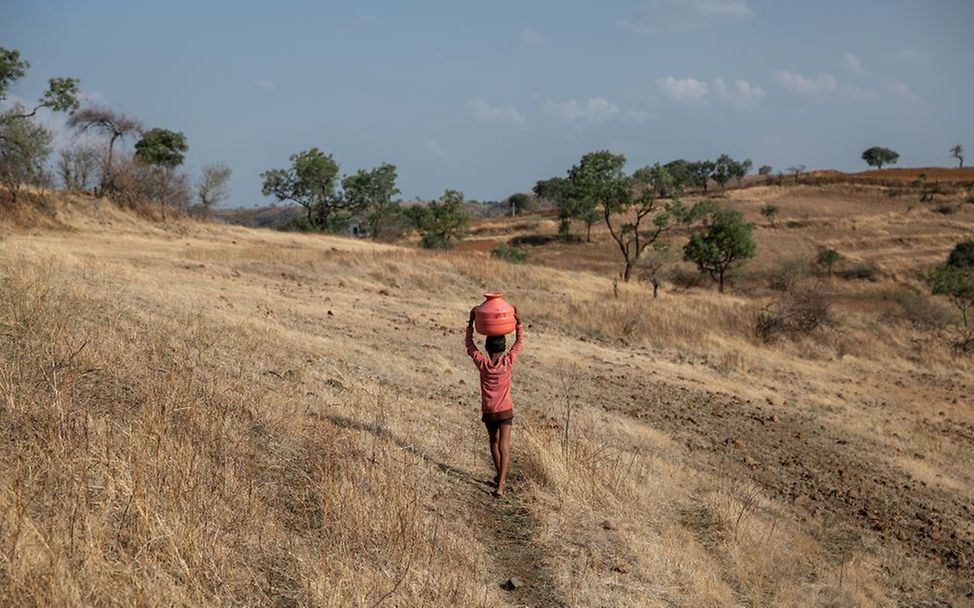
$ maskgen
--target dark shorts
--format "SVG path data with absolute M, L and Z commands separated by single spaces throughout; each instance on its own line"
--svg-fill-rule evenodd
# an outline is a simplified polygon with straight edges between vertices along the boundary
M 484 412 L 482 415 L 482 420 L 489 431 L 495 430 L 502 425 L 512 425 L 514 415 L 513 412 L 513 408 L 505 411 L 493 413 L 489 412 Z

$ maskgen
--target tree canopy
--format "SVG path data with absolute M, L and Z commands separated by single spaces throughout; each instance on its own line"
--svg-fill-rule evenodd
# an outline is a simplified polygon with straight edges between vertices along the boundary
M 873 166 L 882 169 L 883 165 L 888 165 L 895 164 L 898 160 L 899 154 L 891 149 L 878 146 L 874 146 L 865 150 L 862 154 L 862 158 L 869 166 Z
M 720 292 L 724 291 L 725 281 L 728 271 L 746 259 L 753 256 L 756 248 L 752 235 L 753 226 L 745 221 L 742 213 L 734 210 L 721 209 L 713 212 L 705 223 L 705 230 L 693 233 L 684 248 L 684 259 L 696 263 L 701 272 L 706 272 L 718 283 Z
M 397 212 L 399 205 L 393 198 L 401 192 L 396 184 L 397 176 L 397 169 L 395 165 L 385 163 L 371 170 L 360 170 L 353 174 L 342 179 L 346 209 L 350 212 L 368 212 L 366 219 L 370 235 L 379 237 L 387 228 L 389 223 Z
M 188 147 L 186 139 L 183 133 L 161 128 L 153 128 L 146 132 L 135 145 L 135 155 L 138 160 L 145 164 L 169 170 L 174 169 L 183 163 Z
M 291 166 L 286 169 L 273 169 L 262 173 L 262 193 L 266 196 L 273 196 L 280 201 L 292 201 L 305 208 L 308 222 L 315 230 L 322 230 L 327 226 L 332 215 L 345 207 L 342 197 L 337 196 L 336 191 L 338 180 L 339 167 L 331 154 L 327 154 L 316 148 L 290 155 Z
M 17 107 L 17 111 L 8 111 L 2 115 L 3 120 L 23 119 L 32 117 L 42 108 L 47 108 L 56 112 L 74 112 L 79 106 L 80 81 L 75 78 L 55 77 L 48 80 L 48 86 L 37 103 L 30 109 L 22 105 Z M 18 50 L 0 47 L 0 100 L 6 99 L 8 91 L 12 84 L 25 76 L 30 66 L 29 62 L 20 58 L 20 54 Z

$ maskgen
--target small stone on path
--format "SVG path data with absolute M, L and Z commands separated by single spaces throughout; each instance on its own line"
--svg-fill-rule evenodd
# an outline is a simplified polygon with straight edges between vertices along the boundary
M 506 590 L 511 591 L 519 588 L 523 586 L 523 582 L 519 579 L 514 577 L 511 577 L 501 585 Z

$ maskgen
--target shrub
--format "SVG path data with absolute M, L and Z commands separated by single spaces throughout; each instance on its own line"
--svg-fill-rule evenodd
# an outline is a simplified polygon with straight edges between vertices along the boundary
M 521 263 L 527 260 L 529 253 L 503 243 L 500 243 L 490 250 L 492 257 L 503 259 L 515 263 Z
M 868 280 L 872 282 L 876 281 L 878 277 L 878 270 L 874 261 L 866 260 L 855 264 L 841 271 L 838 275 L 847 280 Z
M 779 261 L 775 269 L 770 272 L 768 276 L 768 284 L 769 288 L 779 291 L 788 291 L 796 287 L 799 282 L 809 276 L 809 270 L 805 261 L 797 258 L 792 259 L 783 259 Z
M 826 269 L 830 277 L 832 276 L 833 266 L 843 258 L 840 253 L 834 249 L 826 247 L 822 247 L 819 251 L 816 258 L 816 264 Z
M 782 298 L 774 302 L 759 312 L 755 324 L 756 335 L 765 343 L 771 342 L 780 336 L 809 334 L 830 323 L 832 319 L 829 300 L 819 289 L 807 288 L 794 288 L 786 293 Z
M 953 321 L 953 316 L 948 308 L 937 302 L 933 301 L 924 294 L 911 288 L 901 287 L 889 291 L 883 294 L 883 299 L 895 305 L 895 310 L 890 313 L 890 317 L 908 322 L 914 327 L 921 329 L 940 331 Z

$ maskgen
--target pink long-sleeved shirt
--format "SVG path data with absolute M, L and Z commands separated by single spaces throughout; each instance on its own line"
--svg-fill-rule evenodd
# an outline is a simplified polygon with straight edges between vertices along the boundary
M 506 411 L 513 408 L 510 390 L 511 372 L 515 361 L 522 349 L 524 334 L 522 324 L 517 324 L 516 329 L 516 339 L 510 350 L 498 360 L 496 364 L 491 364 L 490 358 L 479 351 L 473 340 L 473 327 L 468 324 L 465 341 L 467 352 L 480 372 L 480 382 L 482 401 L 482 412 L 491 414 Z

